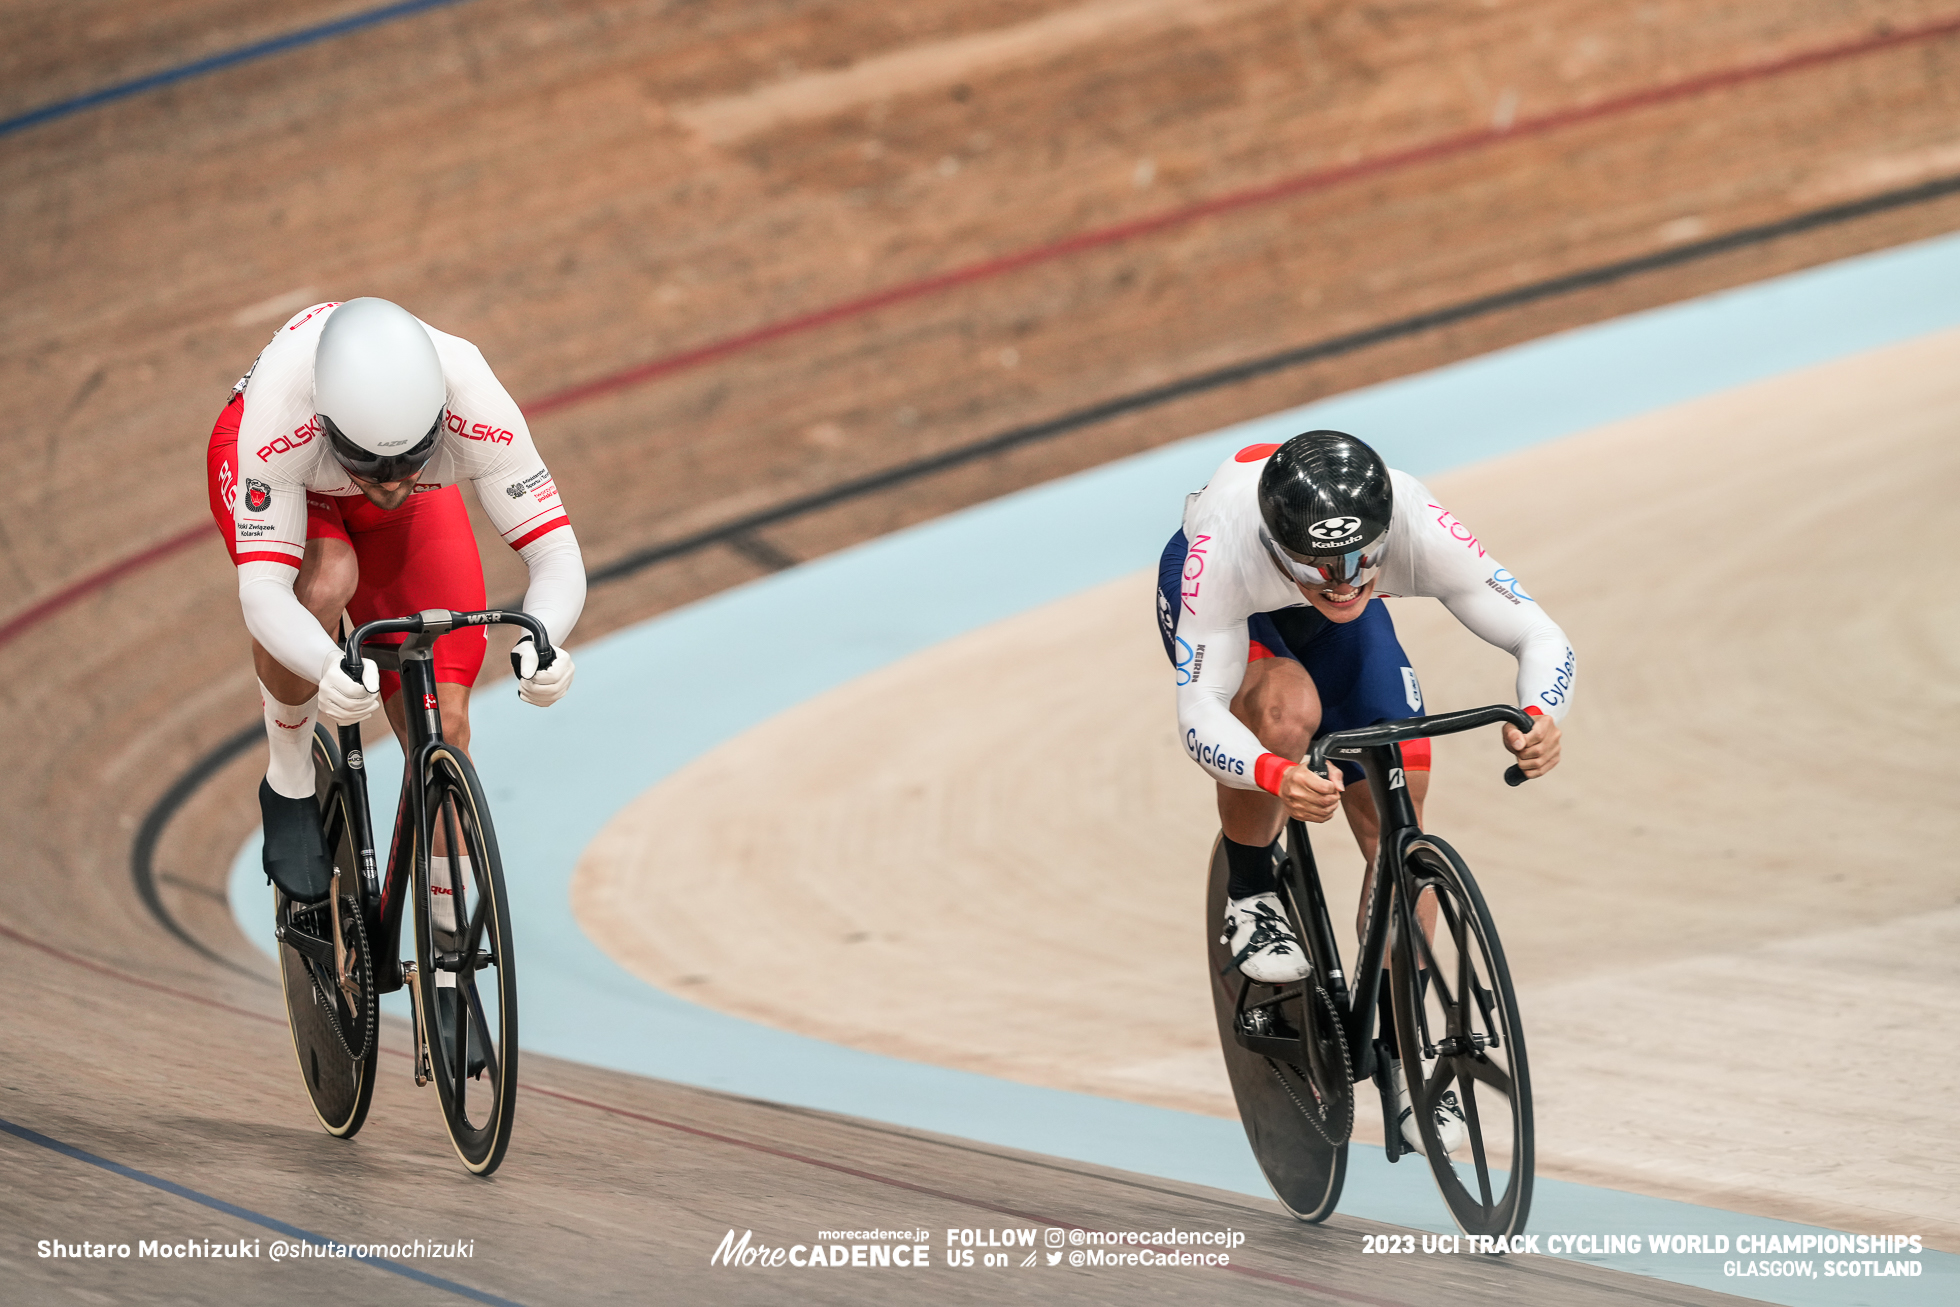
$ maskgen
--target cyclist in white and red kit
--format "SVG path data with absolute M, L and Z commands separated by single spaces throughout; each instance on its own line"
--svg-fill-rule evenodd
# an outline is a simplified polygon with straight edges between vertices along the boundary
M 1175 671 L 1179 734 L 1188 754 L 1216 781 L 1229 879 L 1223 934 L 1243 975 L 1262 983 L 1284 984 L 1305 977 L 1309 964 L 1275 891 L 1276 839 L 1287 816 L 1323 823 L 1343 808 L 1370 872 L 1360 901 L 1368 902 L 1380 826 L 1373 800 L 1354 763 L 1322 777 L 1299 762 L 1317 735 L 1423 714 L 1421 688 L 1381 599 L 1433 596 L 1476 635 L 1517 658 L 1517 703 L 1537 720 L 1528 734 L 1506 725 L 1503 740 L 1527 778 L 1542 776 L 1560 760 L 1560 722 L 1571 702 L 1576 663 L 1571 644 L 1512 574 L 1418 480 L 1386 466 L 1372 448 L 1346 433 L 1314 430 L 1280 444 L 1252 445 L 1224 461 L 1205 488 L 1187 498 L 1183 524 L 1159 562 L 1159 631 Z M 1429 741 L 1402 745 L 1405 781 L 1419 819 L 1430 779 Z M 1399 1065 L 1394 1066 L 1408 1140 L 1419 1149 Z M 1438 1114 L 1446 1142 L 1461 1132 L 1463 1123 Z M 1384 1040 L 1395 1049 L 1390 1006 L 1383 1004 Z
M 211 509 L 237 568 L 240 600 L 263 696 L 270 759 L 260 791 L 267 875 L 293 900 L 312 903 L 327 895 L 332 871 L 315 807 L 311 740 L 316 712 L 341 721 L 360 721 L 384 705 L 399 738 L 405 732 L 399 677 L 366 660 L 361 683 L 346 676 L 334 635 L 343 609 L 356 624 L 438 608 L 472 612 L 486 606 L 482 565 L 458 485 L 469 479 L 488 518 L 530 569 L 523 608 L 542 622 L 559 657 L 542 672 L 528 635 L 513 654 L 523 700 L 548 707 L 569 688 L 574 668 L 562 646 L 582 611 L 586 586 L 580 549 L 550 473 L 536 451 L 522 414 L 473 344 L 436 330 L 387 300 L 365 298 L 315 305 L 288 320 L 237 384 L 212 433 L 207 459 Z M 434 671 L 446 738 L 468 750 L 468 696 L 486 652 L 482 627 L 449 633 L 434 646 Z

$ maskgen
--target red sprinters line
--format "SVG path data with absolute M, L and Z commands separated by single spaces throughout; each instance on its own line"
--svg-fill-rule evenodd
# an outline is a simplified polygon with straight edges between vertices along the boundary
M 527 414 L 537 416 L 734 354 L 755 346 L 1003 274 L 1234 211 L 1294 197 L 1494 145 L 1909 43 L 1960 32 L 1960 14 L 1934 22 L 1695 76 L 1676 82 L 1520 120 L 1504 128 L 1492 127 L 1458 133 L 1403 150 L 1239 190 L 1173 210 L 1087 231 L 1049 244 L 1027 248 L 795 316 L 656 359 L 546 395 L 525 406 Z
M 251 1020 L 284 1026 L 286 1021 L 268 1014 L 254 1011 L 143 978 L 46 943 L 4 924 L 0 924 L 0 935 L 74 965 L 102 975 L 185 1001 L 219 1010 Z
M 0 625 L 0 647 L 48 617 L 133 572 L 181 551 L 196 542 L 208 528 L 200 526 L 183 532 L 85 577 L 42 599 Z
M 1167 212 L 1077 234 L 1061 241 L 1010 253 L 792 317 L 656 359 L 546 395 L 523 406 L 532 418 L 729 356 L 766 343 L 1009 272 L 1215 216 L 1454 156 L 1489 146 L 1862 55 L 1960 32 L 1960 14 L 1948 18 L 1715 72 L 1518 121 L 1506 129 L 1490 128 L 1459 133 L 1405 150 L 1244 189 Z M 189 547 L 202 528 L 187 531 L 77 581 L 0 624 L 0 647 L 67 607 L 132 572 Z

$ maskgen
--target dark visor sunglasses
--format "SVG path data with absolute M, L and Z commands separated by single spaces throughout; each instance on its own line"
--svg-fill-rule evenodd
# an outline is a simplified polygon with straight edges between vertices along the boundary
M 377 455 L 355 444 L 340 431 L 331 418 L 323 414 L 319 418 L 326 432 L 331 450 L 337 460 L 351 475 L 368 482 L 385 483 L 404 480 L 422 468 L 434 453 L 447 410 L 439 413 L 424 437 L 412 447 L 400 454 Z

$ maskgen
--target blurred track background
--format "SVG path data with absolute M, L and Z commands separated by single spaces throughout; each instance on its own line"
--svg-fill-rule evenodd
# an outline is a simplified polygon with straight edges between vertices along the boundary
M 449 1174 L 432 1112 L 385 1088 L 361 1156 L 399 1159 L 325 1198 L 307 1174 L 356 1165 L 304 1119 L 277 1024 L 278 999 L 222 902 L 225 868 L 254 820 L 251 752 L 197 784 L 155 851 L 152 905 L 130 878 L 141 822 L 190 767 L 258 718 L 230 571 L 204 513 L 201 448 L 228 387 L 287 313 L 317 299 L 379 294 L 476 343 L 522 403 L 571 509 L 596 580 L 581 640 L 900 526 L 1233 421 L 1584 323 L 1960 227 L 1960 10 L 1937 4 L 1324 4 L 1149 0 L 947 5 L 519 3 L 364 6 L 101 2 L 0 7 L 0 390 L 9 400 L 0 524 L 0 832 L 0 963 L 10 1000 L 1 1115 L 148 1171 L 208 1167 L 234 1203 L 323 1205 L 318 1221 L 403 1201 L 455 1216 L 496 1206 Z M 526 1237 L 535 1254 L 497 1293 L 550 1302 L 555 1267 L 585 1266 L 593 1297 L 640 1294 L 666 1253 L 610 1254 L 607 1230 L 672 1220 L 712 1183 L 774 1190 L 779 1175 L 687 1181 L 665 1142 L 534 1107 L 516 1153 L 578 1193 L 530 1192 L 534 1212 L 576 1210 L 577 1234 Z M 563 1066 L 539 1069 L 568 1092 L 765 1133 L 749 1108 Z M 4 1140 L 19 1251 L 46 1211 L 101 1211 L 92 1179 L 28 1173 L 49 1163 Z M 665 1167 L 662 1193 L 612 1203 L 645 1169 L 594 1179 L 577 1169 L 598 1154 Z M 522 568 L 482 532 L 493 597 L 516 595 Z M 45 1293 L 137 1291 L 65 1266 Z M 1333 1253 L 1324 1273 L 1362 1293 L 1372 1276 Z M 1491 1291 L 1571 1301 L 1570 1285 Z M 812 1138 L 847 1126 L 795 1118 Z M 687 1218 L 719 1236 L 721 1210 Z

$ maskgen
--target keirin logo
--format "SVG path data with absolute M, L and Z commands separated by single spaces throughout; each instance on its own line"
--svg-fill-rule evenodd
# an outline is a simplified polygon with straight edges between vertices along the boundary
M 1358 530 L 1360 526 L 1360 519 L 1352 516 L 1343 516 L 1318 521 L 1310 525 L 1307 533 L 1315 539 L 1321 541 L 1330 541 L 1342 539 Z

